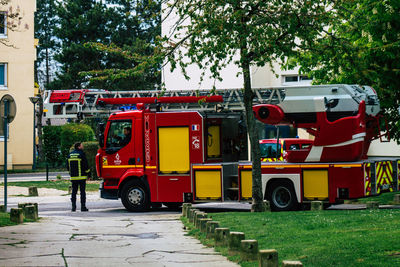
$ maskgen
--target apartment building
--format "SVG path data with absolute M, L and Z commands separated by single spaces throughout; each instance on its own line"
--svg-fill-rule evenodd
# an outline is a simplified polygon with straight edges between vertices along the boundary
M 17 109 L 16 115 L 14 120 L 9 126 L 8 147 L 7 151 L 9 168 L 19 169 L 24 168 L 31 168 L 33 163 L 33 105 L 28 98 L 34 96 L 34 62 L 36 59 L 36 48 L 37 42 L 34 37 L 34 14 L 36 10 L 36 0 L 12 0 L 5 4 L 0 4 L 0 98 L 7 94 L 11 95 L 15 101 Z M 4 135 L 0 137 L 0 165 L 4 165 Z M 18 13 L 18 18 L 14 18 L 11 14 L 15 14 Z

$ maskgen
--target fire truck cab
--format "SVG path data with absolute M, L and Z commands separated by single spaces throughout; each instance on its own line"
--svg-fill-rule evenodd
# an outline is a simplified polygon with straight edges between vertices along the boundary
M 224 181 L 229 178 L 223 177 L 218 186 L 208 184 L 218 181 L 217 174 L 211 169 L 196 176 L 195 164 L 215 164 L 215 168 L 220 170 L 222 162 L 236 162 L 247 158 L 247 134 L 240 114 L 203 114 L 197 111 L 165 112 L 156 112 L 138 104 L 139 110 L 114 113 L 109 117 L 108 122 L 104 130 L 104 135 L 100 136 L 100 148 L 96 158 L 98 176 L 104 180 L 100 189 L 102 198 L 121 198 L 123 204 L 128 210 L 135 211 L 148 209 L 150 205 L 158 206 L 162 203 L 169 207 L 178 207 L 182 202 L 197 199 L 238 199 L 237 188 L 233 197 L 231 191 L 225 189 L 225 194 L 222 193 Z M 236 180 L 234 184 L 230 182 L 228 187 L 237 186 L 237 170 L 238 164 L 236 163 Z M 224 175 L 231 176 L 225 171 Z

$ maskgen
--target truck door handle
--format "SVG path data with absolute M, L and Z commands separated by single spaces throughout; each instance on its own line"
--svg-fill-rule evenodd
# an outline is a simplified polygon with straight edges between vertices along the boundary
M 129 158 L 128 163 L 130 165 L 135 165 L 135 158 Z
M 171 178 L 168 180 L 173 181 L 178 181 L 180 179 L 176 178 Z

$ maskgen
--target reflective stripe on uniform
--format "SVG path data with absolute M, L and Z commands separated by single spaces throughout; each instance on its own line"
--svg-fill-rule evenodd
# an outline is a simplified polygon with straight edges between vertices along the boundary
M 72 173 L 72 169 L 71 164 L 72 162 L 76 162 L 78 167 L 78 176 L 72 176 L 72 174 L 70 180 L 82 180 L 87 179 L 87 176 L 82 174 L 81 165 L 81 163 L 82 159 L 78 157 L 81 155 L 77 153 L 71 153 L 69 158 L 68 161 L 70 172 L 71 173 Z M 91 170 L 87 170 L 86 173 L 87 173 Z
M 82 180 L 87 179 L 87 176 L 79 176 L 77 177 L 72 177 L 69 179 L 74 180 Z

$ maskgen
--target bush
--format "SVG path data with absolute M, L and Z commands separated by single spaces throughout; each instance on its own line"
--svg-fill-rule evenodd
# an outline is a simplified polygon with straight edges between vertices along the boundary
M 66 158 L 69 153 L 70 148 L 74 143 L 78 142 L 82 142 L 93 141 L 94 139 L 94 133 L 90 126 L 84 124 L 68 123 L 70 124 L 66 124 L 61 127 L 61 154 L 62 158 L 66 159 Z
M 43 129 L 43 151 L 46 162 L 54 166 L 59 165 L 63 163 L 63 161 L 61 157 L 60 149 L 61 137 L 60 139 L 61 133 L 61 126 L 44 126 Z
M 91 175 L 92 179 L 97 179 L 96 166 L 95 157 L 97 153 L 99 147 L 98 142 L 94 141 L 90 142 L 83 142 L 84 150 L 85 153 L 87 158 L 89 167 L 91 171 Z

